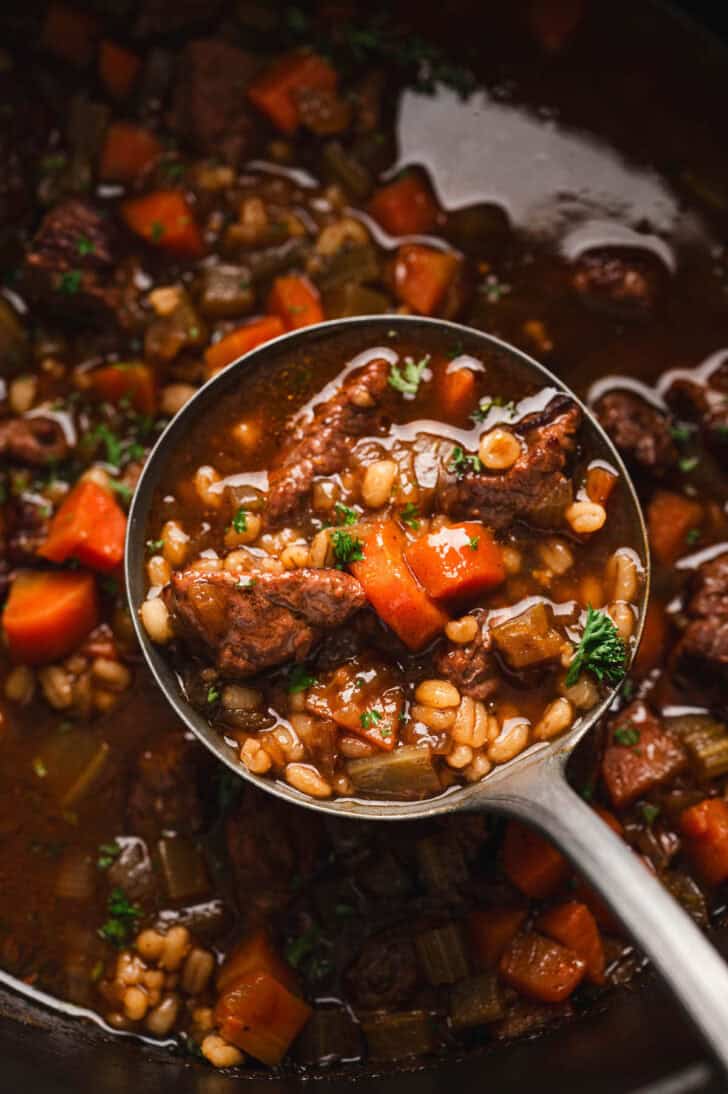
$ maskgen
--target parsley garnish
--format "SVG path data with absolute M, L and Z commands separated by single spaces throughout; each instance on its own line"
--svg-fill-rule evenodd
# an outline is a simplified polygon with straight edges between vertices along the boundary
M 150 239 L 155 243 L 160 241 L 165 233 L 165 227 L 160 221 L 155 221 L 151 223 L 150 234 Z
M 121 464 L 123 452 L 122 443 L 109 427 L 101 422 L 89 435 L 92 441 L 96 443 L 102 442 L 105 448 L 106 460 L 110 465 L 118 468 Z
M 108 843 L 103 843 L 98 846 L 98 850 L 97 867 L 102 870 L 107 870 L 119 856 L 122 849 L 116 840 Z
M 256 577 L 245 575 L 240 577 L 236 583 L 237 588 L 244 591 L 248 591 L 254 588 L 258 581 Z
M 382 714 L 374 709 L 366 710 L 360 715 L 360 725 L 366 730 L 376 726 L 376 723 L 380 722 L 382 718 Z
M 288 688 L 289 694 L 297 694 L 316 684 L 317 682 L 316 678 L 308 672 L 304 665 L 295 665 L 290 674 Z
M 348 563 L 362 560 L 364 557 L 362 540 L 345 531 L 336 529 L 331 534 L 331 542 L 335 558 L 337 559 L 337 568 L 341 568 Z
M 206 699 L 208 704 L 213 704 L 219 701 L 220 697 L 220 691 L 214 684 L 208 688 Z
M 94 253 L 96 248 L 94 241 L 82 236 L 77 239 L 77 251 L 80 256 L 86 256 Z
M 613 734 L 614 741 L 621 746 L 633 748 L 640 742 L 640 731 L 634 726 L 630 724 L 625 724 L 616 728 Z
M 469 544 L 472 551 L 477 551 L 479 544 L 479 536 L 473 536 L 469 538 Z
M 164 545 L 164 539 L 150 539 L 146 541 L 146 549 L 152 554 L 157 553 L 163 549 Z
M 582 637 L 566 677 L 566 684 L 569 688 L 576 683 L 581 672 L 586 670 L 592 673 L 598 681 L 606 680 L 613 684 L 619 683 L 625 675 L 626 647 L 610 617 L 604 612 L 595 610 L 589 605 L 587 609 L 587 618 Z
M 247 513 L 246 508 L 240 507 L 235 514 L 232 521 L 232 526 L 234 531 L 239 534 L 245 533 L 248 529 L 247 520 Z
M 109 486 L 114 492 L 118 494 L 121 499 L 128 502 L 131 498 L 133 493 L 132 489 L 126 484 L 118 480 L 110 479 L 109 482 Z
M 400 520 L 405 524 L 415 531 L 419 530 L 420 524 L 419 515 L 417 507 L 413 502 L 408 502 L 400 512 Z
M 129 940 L 135 929 L 142 912 L 138 906 L 130 902 L 123 889 L 115 887 L 110 893 L 107 904 L 107 910 L 108 918 L 98 932 L 100 937 L 118 948 L 122 948 Z
M 682 473 L 690 473 L 697 467 L 700 461 L 696 455 L 691 457 L 686 457 L 679 460 L 678 465 Z
M 702 534 L 699 528 L 694 527 L 688 530 L 685 536 L 685 541 L 687 545 L 692 546 L 698 543 Z
M 430 359 L 430 355 L 426 355 L 417 364 L 410 358 L 405 359 L 404 366 L 402 370 L 395 364 L 390 365 L 389 385 L 404 395 L 415 397 Z
M 466 454 L 460 445 L 453 447 L 449 466 L 449 470 L 460 476 L 470 469 L 475 472 L 480 472 L 482 469 L 482 464 L 478 456 Z
M 350 526 L 356 523 L 358 519 L 358 515 L 356 511 L 340 502 L 335 502 L 335 512 L 338 525 Z
M 670 432 L 673 439 L 679 443 L 683 443 L 689 441 L 693 431 L 691 427 L 686 425 L 678 425 L 671 427 Z
M 495 408 L 503 409 L 507 416 L 512 417 L 516 411 L 516 403 L 512 400 L 507 400 L 501 396 L 494 397 L 484 397 L 480 402 L 478 406 L 471 416 L 472 420 L 477 423 L 483 422 L 490 412 Z
M 58 282 L 57 291 L 70 295 L 77 293 L 81 285 L 82 275 L 81 271 L 77 270 L 73 270 L 62 273 Z
M 643 802 L 640 807 L 643 817 L 647 825 L 651 826 L 661 812 L 660 807 L 651 803 Z

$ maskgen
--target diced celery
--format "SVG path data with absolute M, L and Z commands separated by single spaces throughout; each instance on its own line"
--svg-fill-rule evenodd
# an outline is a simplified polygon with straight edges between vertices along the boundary
M 374 797 L 404 797 L 413 799 L 437 793 L 441 786 L 428 748 L 417 746 L 405 746 L 392 752 L 350 761 L 347 765 L 347 771 L 357 792 Z
M 431 985 L 453 984 L 469 975 L 469 963 L 466 949 L 460 926 L 455 923 L 450 923 L 421 933 L 415 937 L 416 949 L 424 972 Z

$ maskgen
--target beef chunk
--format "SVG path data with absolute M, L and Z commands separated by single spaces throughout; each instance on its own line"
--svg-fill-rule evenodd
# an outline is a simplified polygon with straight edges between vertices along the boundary
M 410 939 L 388 935 L 370 938 L 364 945 L 358 957 L 346 973 L 347 985 L 355 1006 L 364 1010 L 389 1009 L 405 1003 L 411 996 L 417 984 L 418 976 L 418 962 L 414 945 Z
M 166 830 L 188 835 L 199 831 L 203 822 L 203 810 L 197 777 L 207 755 L 205 750 L 179 730 L 171 730 L 156 737 L 151 745 L 140 753 L 132 779 L 127 804 L 127 821 L 131 832 L 152 843 Z
M 728 683 L 728 552 L 702 564 L 698 570 L 693 581 L 691 595 L 685 607 L 689 622 L 675 652 L 677 670 L 680 677 L 690 683 L 700 682 L 701 694 L 705 695 L 704 687 L 709 689 L 707 695 L 710 700 L 725 706 Z
M 496 530 L 504 530 L 517 519 L 541 527 L 556 528 L 561 525 L 565 508 L 570 504 L 573 494 L 571 482 L 564 474 L 567 458 L 575 446 L 575 435 L 581 423 L 581 410 L 566 396 L 558 395 L 541 411 L 527 416 L 512 427 L 525 441 L 524 452 L 507 472 L 494 473 L 473 470 L 455 471 L 448 464 L 448 476 L 440 490 L 440 501 L 443 509 L 457 519 L 481 520 Z
M 610 743 L 605 750 L 602 762 L 602 777 L 615 808 L 623 808 L 647 792 L 669 780 L 686 765 L 686 754 L 680 742 L 663 728 L 659 720 L 643 702 L 638 700 L 634 702 L 613 719 L 610 725 Z
M 251 787 L 246 787 L 240 804 L 228 819 L 226 829 L 227 844 L 240 911 L 247 927 L 266 920 L 270 913 L 284 908 L 292 896 L 296 879 L 306 881 L 313 872 L 321 839 L 320 819 L 310 811 L 291 806 Z
M 256 121 L 253 111 L 248 107 L 245 92 L 258 64 L 255 56 L 223 41 L 211 38 L 192 41 L 186 46 L 179 58 L 172 119 L 173 128 L 202 154 L 219 156 L 227 163 L 238 166 L 253 154 L 256 141 Z
M 113 319 L 120 302 L 119 292 L 113 282 L 114 265 L 117 259 L 113 227 L 103 214 L 88 202 L 73 199 L 61 203 L 49 211 L 43 219 L 26 258 L 25 271 L 29 292 L 48 310 L 60 318 L 69 318 L 78 322 L 85 321 L 107 322 Z
M 16 418 L 0 423 L 0 455 L 13 461 L 34 466 L 41 466 L 64 459 L 68 455 L 69 446 L 61 426 L 55 419 L 40 417 Z
M 487 699 L 497 689 L 497 670 L 493 660 L 491 637 L 489 631 L 481 627 L 480 632 L 472 642 L 465 644 L 446 642 L 435 652 L 435 666 L 437 673 L 451 681 L 461 693 L 480 700 Z M 481 617 L 484 613 L 476 611 L 471 614 Z
M 724 458 L 728 445 L 728 364 L 724 363 L 704 382 L 684 377 L 675 379 L 666 393 L 666 400 L 677 415 L 682 419 L 696 424 L 702 431 L 704 442 L 720 458 Z
M 240 588 L 235 577 L 225 572 L 211 574 L 189 571 L 173 574 L 171 602 L 182 632 L 214 653 L 217 666 L 224 675 L 242 678 L 291 660 L 302 661 L 324 632 L 340 625 L 365 603 L 364 593 L 359 583 L 350 575 L 334 570 L 303 569 L 278 575 L 264 574 L 254 577 L 246 588 Z
M 650 313 L 656 300 L 664 273 L 658 260 L 651 255 L 631 248 L 599 248 L 586 251 L 577 261 L 571 279 L 572 286 L 580 298 L 589 308 L 622 319 L 639 318 Z
M 599 399 L 594 408 L 597 417 L 607 434 L 628 462 L 660 477 L 677 463 L 678 453 L 672 438 L 668 418 L 638 395 L 628 391 L 610 392 Z
M 330 475 L 344 468 L 348 462 L 353 439 L 378 429 L 382 417 L 381 402 L 388 385 L 390 364 L 382 359 L 376 359 L 349 375 L 335 395 L 315 408 L 313 415 L 292 423 L 277 465 L 270 473 L 267 512 L 269 522 L 274 525 L 286 517 L 307 497 L 316 475 Z

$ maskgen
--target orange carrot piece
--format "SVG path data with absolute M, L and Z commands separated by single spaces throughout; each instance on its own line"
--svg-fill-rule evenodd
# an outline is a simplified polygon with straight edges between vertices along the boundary
M 577 901 L 570 901 L 548 909 L 538 920 L 536 926 L 539 931 L 572 951 L 585 962 L 587 979 L 599 985 L 604 982 L 605 958 L 601 937 L 594 917 L 586 905 Z
M 526 909 L 518 907 L 497 907 L 472 912 L 469 918 L 469 931 L 472 948 L 476 959 L 480 966 L 487 969 L 495 967 L 506 948 L 517 934 L 527 915 Z
M 258 346 L 284 333 L 285 329 L 280 319 L 276 315 L 252 321 L 236 329 L 209 347 L 205 353 L 205 361 L 209 372 L 216 372 Z
M 408 172 L 379 188 L 374 194 L 369 204 L 368 212 L 392 236 L 430 233 L 435 226 L 438 218 L 439 209 L 431 190 L 422 177 L 413 172 Z
M 141 60 L 139 56 L 107 39 L 100 42 L 98 63 L 99 77 L 108 94 L 115 100 L 120 101 L 126 99 L 132 90 L 141 66 Z
M 237 981 L 234 986 L 220 997 L 215 1008 L 214 1017 L 223 1038 L 270 1067 L 279 1064 L 293 1041 L 300 1032 L 312 1013 L 311 1008 L 267 972 L 248 973 Z
M 338 79 L 337 73 L 324 58 L 314 53 L 297 51 L 287 54 L 271 64 L 252 82 L 248 90 L 249 99 L 280 131 L 291 136 L 300 125 L 300 119 L 297 95 L 305 90 L 336 91 Z
M 406 562 L 427 593 L 435 600 L 459 600 L 473 599 L 504 581 L 506 575 L 501 549 L 495 541 L 489 529 L 477 522 L 462 522 L 422 536 L 410 544 L 405 551 Z
M 559 944 L 534 932 L 517 935 L 500 959 L 499 970 L 501 978 L 518 992 L 537 1001 L 547 1003 L 558 1003 L 568 998 L 583 979 L 586 971 L 586 963 L 573 952 Z
M 728 879 L 728 804 L 721 798 L 706 799 L 681 813 L 680 824 L 686 854 L 705 882 L 710 885 L 717 885 Z
M 233 987 L 236 982 L 252 973 L 266 972 L 290 991 L 295 993 L 297 989 L 297 979 L 293 969 L 280 957 L 273 944 L 269 931 L 262 927 L 253 931 L 238 942 L 228 954 L 219 969 L 216 980 L 217 990 L 221 995 Z
M 204 252 L 204 244 L 201 233 L 191 209 L 184 196 L 177 190 L 158 190 L 137 198 L 129 199 L 122 204 L 121 213 L 128 227 L 151 244 L 181 258 L 197 258 Z
M 137 178 L 158 159 L 162 151 L 161 144 L 151 132 L 140 126 L 127 122 L 119 121 L 111 124 L 107 131 L 100 158 L 99 173 L 101 179 L 108 181 L 131 182 Z
M 459 265 L 459 258 L 455 254 L 416 244 L 407 244 L 398 250 L 394 268 L 394 289 L 399 300 L 417 313 L 428 316 L 434 315 L 442 303 Z
M 605 507 L 617 482 L 617 476 L 605 468 L 596 465 L 587 469 L 586 480 L 586 491 L 590 500 Z
M 682 495 L 668 491 L 661 490 L 656 492 L 649 504 L 647 518 L 650 546 L 657 561 L 665 565 L 671 564 L 682 554 L 687 552 L 687 536 L 692 529 L 700 527 L 703 517 L 703 510 L 700 504 Z
M 94 38 L 97 26 L 96 21 L 91 15 L 67 4 L 52 1 L 48 8 L 41 33 L 41 47 L 51 53 L 79 67 L 85 67 L 92 59 L 94 47 Z
M 516 821 L 508 821 L 503 846 L 503 866 L 507 877 L 520 891 L 530 897 L 541 899 L 551 896 L 568 879 L 570 868 L 564 856 L 539 832 Z
M 439 370 L 436 375 L 436 394 L 440 409 L 444 416 L 455 423 L 462 424 L 474 408 L 476 400 L 476 380 L 475 373 L 467 367 L 452 368 L 449 362 L 445 367 Z
M 408 568 L 404 555 L 406 541 L 403 532 L 393 520 L 383 520 L 367 525 L 362 537 L 364 558 L 351 564 L 351 571 L 363 586 L 367 598 L 379 616 L 411 650 L 421 649 L 445 628 L 449 616 L 433 602 Z
M 669 624 L 664 605 L 652 597 L 648 604 L 641 639 L 631 671 L 638 677 L 644 677 L 663 661 L 669 636 Z
M 157 408 L 157 388 L 154 372 L 149 366 L 140 362 L 129 363 L 117 363 L 95 369 L 87 374 L 91 393 L 99 399 L 114 404 L 120 403 L 122 399 L 128 399 L 130 403 L 140 414 L 153 415 Z
M 286 330 L 292 330 L 322 322 L 324 315 L 318 291 L 308 278 L 298 275 L 288 275 L 275 278 L 268 300 L 268 311 L 280 318 Z
M 47 538 L 37 552 L 42 557 L 59 564 L 73 557 L 84 565 L 101 572 L 110 572 L 120 564 L 123 558 L 126 527 L 126 516 L 109 492 L 93 481 L 87 480 L 79 482 L 67 496 L 50 522 Z
M 99 617 L 97 594 L 93 576 L 85 572 L 25 571 L 18 574 L 13 583 L 2 616 L 2 622 L 12 661 L 17 663 L 40 664 L 51 662 L 72 652 L 89 632 L 97 625 Z

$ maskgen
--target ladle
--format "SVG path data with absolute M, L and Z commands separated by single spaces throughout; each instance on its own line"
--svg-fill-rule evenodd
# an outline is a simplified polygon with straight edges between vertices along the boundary
M 458 812 L 487 811 L 523 820 L 544 832 L 567 856 L 616 913 L 642 952 L 651 960 L 728 1074 L 728 968 L 704 935 L 637 856 L 570 787 L 564 773 L 573 749 L 608 710 L 617 688 L 583 716 L 564 737 L 532 747 L 478 783 L 453 789 L 438 797 L 416 802 L 386 802 L 344 799 L 312 800 L 284 783 L 251 775 L 239 761 L 237 753 L 186 699 L 179 680 L 160 648 L 151 643 L 139 620 L 139 608 L 146 594 L 144 570 L 148 515 L 153 498 L 172 451 L 184 443 L 190 427 L 215 406 L 221 395 L 241 386 L 249 370 L 286 359 L 314 359 L 318 347 L 341 344 L 342 363 L 366 346 L 396 346 L 396 335 L 428 345 L 457 345 L 460 352 L 492 360 L 538 383 L 575 396 L 554 374 L 520 351 L 485 333 L 444 321 L 389 315 L 333 321 L 283 335 L 240 358 L 205 384 L 167 426 L 146 464 L 129 513 L 126 551 L 126 585 L 137 636 L 152 673 L 179 717 L 222 762 L 238 775 L 264 790 L 299 806 L 346 817 L 385 821 L 419 819 Z M 615 448 L 582 403 L 585 416 L 583 429 L 591 431 L 597 449 L 621 473 L 633 536 L 632 546 L 643 561 L 645 569 L 638 636 L 641 632 L 649 586 L 649 555 L 644 523 L 634 488 Z

